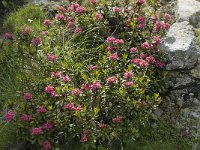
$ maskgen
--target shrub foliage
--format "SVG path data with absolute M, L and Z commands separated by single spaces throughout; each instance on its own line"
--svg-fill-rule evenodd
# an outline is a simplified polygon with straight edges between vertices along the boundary
M 160 37 L 169 29 L 171 17 L 169 14 L 163 14 L 161 18 L 158 18 L 155 0 L 149 6 L 142 0 L 137 0 L 131 3 L 128 0 L 123 3 L 102 1 L 90 0 L 87 5 L 80 5 L 76 2 L 51 8 L 50 12 L 42 23 L 40 28 L 36 30 L 32 29 L 31 26 L 26 26 L 14 35 L 5 32 L 3 44 L 4 53 L 11 51 L 16 63 L 21 66 L 21 70 L 25 76 L 21 76 L 21 84 L 26 87 L 21 93 L 21 99 L 16 101 L 9 101 L 6 106 L 8 110 L 4 117 L 8 121 L 13 121 L 17 126 L 19 138 L 28 141 L 33 145 L 33 149 L 39 149 L 43 147 L 45 150 L 52 149 L 120 149 L 124 147 L 127 139 L 134 139 L 139 136 L 141 127 L 147 122 L 149 117 L 162 100 L 161 93 L 164 87 L 164 79 L 166 74 L 164 70 L 165 64 L 165 59 L 163 51 L 159 49 Z

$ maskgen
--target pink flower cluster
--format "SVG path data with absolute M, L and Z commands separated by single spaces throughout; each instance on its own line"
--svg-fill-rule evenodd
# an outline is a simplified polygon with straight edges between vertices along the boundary
M 31 32 L 31 28 L 27 26 L 27 27 L 24 28 L 21 33 L 22 36 L 26 36 Z
M 52 61 L 52 62 L 56 60 L 57 58 L 58 57 L 54 54 L 48 54 L 47 59 L 49 60 L 47 61 Z
M 60 71 L 56 71 L 58 72 L 51 72 L 51 78 L 61 78 L 62 75 Z
M 8 33 L 4 33 L 3 36 L 4 39 L 12 39 L 13 38 L 12 34 Z
M 102 18 L 104 18 L 102 14 L 97 12 L 96 15 L 96 20 L 100 21 L 104 19 Z
M 81 111 L 82 109 L 81 105 L 79 105 L 76 107 L 75 107 L 73 102 L 71 102 L 69 103 L 64 105 L 64 109 L 72 110 L 77 111 Z
M 15 113 L 11 111 L 10 111 L 6 113 L 4 117 L 5 120 L 10 122 L 11 121 L 14 119 Z
M 84 143 L 88 141 L 89 129 L 88 129 L 86 130 L 85 130 L 81 138 L 80 142 Z
M 90 0 L 90 4 L 94 5 L 98 2 L 96 0 Z
M 55 20 L 62 21 L 65 19 L 64 15 L 59 13 L 60 14 L 56 14 L 55 18 L 57 19 Z
M 42 143 L 44 150 L 48 150 L 52 148 L 52 145 L 49 143 L 51 142 L 45 141 Z
M 45 107 L 43 106 L 39 106 L 36 111 L 38 112 L 36 113 L 45 113 L 47 111 Z
M 44 25 L 49 27 L 52 23 L 49 19 L 45 19 L 43 22 Z
M 79 96 L 81 94 L 81 90 L 78 88 L 74 88 L 76 89 L 73 89 L 71 93 L 73 97 L 74 96 Z
M 144 67 L 145 68 L 149 66 L 149 64 L 146 60 L 135 58 L 134 60 L 134 57 L 131 61 L 132 63 L 141 67 Z
M 31 115 L 23 114 L 20 116 L 20 120 L 26 122 L 30 121 L 32 119 Z
M 24 99 L 24 100 L 28 101 L 32 99 L 32 94 L 30 93 L 24 93 L 23 97 Z
M 31 41 L 33 45 L 37 46 L 41 44 L 42 42 L 41 38 L 40 37 L 36 37 Z
M 31 133 L 32 131 L 32 135 L 39 135 L 43 134 L 43 131 L 41 127 L 37 128 L 32 128 Z
M 54 128 L 53 127 L 53 126 L 52 122 L 48 120 L 49 121 L 47 121 L 42 125 L 42 129 L 47 130 Z
M 122 119 L 122 117 L 121 116 L 117 116 L 111 120 L 115 123 L 120 123 Z
M 110 84 L 113 83 L 117 83 L 117 79 L 116 76 L 110 76 L 112 77 L 108 77 L 106 80 L 106 82 Z

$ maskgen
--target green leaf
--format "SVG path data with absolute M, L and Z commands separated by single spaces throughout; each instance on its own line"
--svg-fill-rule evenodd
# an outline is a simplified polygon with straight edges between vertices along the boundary
M 4 7 L 7 7 L 8 5 L 8 3 L 4 0 L 2 2 L 2 3 Z

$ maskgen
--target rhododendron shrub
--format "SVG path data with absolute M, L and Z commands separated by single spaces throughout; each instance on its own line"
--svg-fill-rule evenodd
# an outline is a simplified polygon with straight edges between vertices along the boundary
M 125 145 L 127 139 L 134 139 L 140 134 L 140 127 L 147 122 L 149 117 L 159 104 L 162 98 L 161 95 L 165 73 L 164 69 L 165 65 L 165 59 L 163 51 L 159 49 L 160 38 L 169 28 L 171 17 L 169 14 L 165 13 L 162 18 L 158 18 L 155 10 L 145 12 L 146 5 L 144 0 L 138 0 L 131 4 L 127 3 L 123 5 L 113 2 L 101 3 L 95 0 L 90 0 L 87 7 L 74 2 L 68 5 L 63 5 L 55 8 L 56 15 L 46 18 L 41 24 L 41 31 L 33 31 L 29 28 L 22 29 L 22 34 L 16 35 L 21 37 L 15 39 L 8 33 L 4 35 L 5 42 L 4 47 L 11 47 L 8 41 L 12 39 L 14 43 L 16 50 L 25 57 L 29 57 L 29 62 L 27 66 L 36 68 L 32 70 L 25 70 L 23 71 L 32 77 L 35 69 L 38 71 L 34 78 L 30 78 L 27 84 L 27 88 L 22 91 L 22 98 L 20 102 L 16 102 L 19 107 L 14 109 L 13 105 L 8 105 L 10 109 L 5 115 L 5 120 L 15 122 L 18 128 L 21 139 L 29 141 L 33 146 L 36 145 L 46 150 L 59 148 L 62 149 L 99 149 L 108 148 L 119 149 Z M 26 35 L 25 29 L 29 29 Z

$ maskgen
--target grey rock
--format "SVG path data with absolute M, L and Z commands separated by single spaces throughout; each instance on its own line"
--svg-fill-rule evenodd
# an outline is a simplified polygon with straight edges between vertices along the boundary
M 200 64 L 198 64 L 195 68 L 191 70 L 191 75 L 195 78 L 196 78 L 200 79 Z
M 175 83 L 174 88 L 176 88 L 181 86 L 184 87 L 182 86 L 187 86 L 188 84 L 193 83 L 196 81 L 193 79 L 188 75 L 181 74 L 180 76 L 176 78 L 176 85 Z
M 194 27 L 196 28 L 200 28 L 200 11 L 192 15 L 189 19 L 190 24 Z
M 195 35 L 193 31 L 193 27 L 186 21 L 182 21 L 184 22 L 177 22 L 172 25 L 169 31 L 166 36 L 162 41 L 161 47 L 167 52 L 169 60 L 167 67 L 168 70 L 183 69 L 189 69 L 193 68 L 197 61 L 199 56 L 199 51 L 196 46 L 195 43 Z
M 195 0 L 178 0 L 177 3 L 177 9 L 176 14 L 178 21 L 189 21 L 189 18 L 194 14 L 200 11 L 200 2 L 199 2 Z

